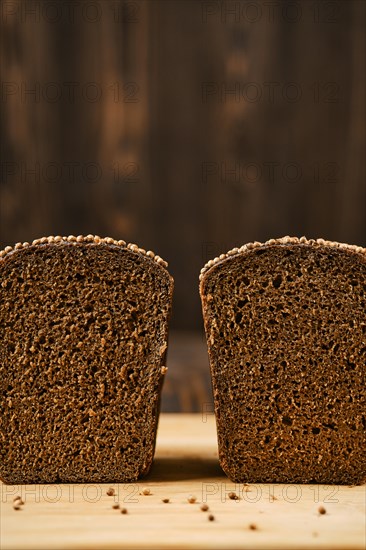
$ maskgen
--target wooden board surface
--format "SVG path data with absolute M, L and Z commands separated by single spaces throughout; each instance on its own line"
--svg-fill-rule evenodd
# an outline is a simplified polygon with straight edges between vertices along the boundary
M 366 518 L 365 513 L 366 485 L 358 487 L 254 484 L 247 487 L 230 482 L 218 466 L 215 424 L 213 415 L 161 414 L 155 463 L 151 473 L 144 481 L 129 485 L 114 485 L 116 496 L 106 495 L 109 485 L 39 485 L 9 486 L 1 485 L 0 549 L 25 549 L 166 548 L 234 549 L 239 548 L 274 548 L 366 549 Z M 21 495 L 25 503 L 19 511 L 13 510 L 13 500 L 16 495 Z M 117 503 L 126 508 L 128 513 L 124 515 L 112 506 Z M 237 501 L 228 498 L 229 491 L 235 491 L 241 500 Z M 210 507 L 208 512 L 199 510 L 204 501 Z M 197 503 L 188 503 L 189 494 L 197 497 Z M 326 514 L 318 514 L 319 506 L 324 506 Z M 147 486 L 151 495 L 140 494 Z M 215 516 L 214 521 L 208 521 L 209 512 Z M 161 502 L 168 497 L 169 503 Z

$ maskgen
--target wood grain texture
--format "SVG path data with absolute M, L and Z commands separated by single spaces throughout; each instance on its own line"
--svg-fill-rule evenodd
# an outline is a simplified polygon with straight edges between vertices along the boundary
M 34 549 L 161 548 L 187 549 L 194 548 L 207 549 L 245 548 L 354 549 L 365 550 L 365 506 L 366 486 L 356 487 L 258 484 L 246 486 L 231 483 L 218 466 L 215 424 L 213 415 L 162 414 L 160 421 L 155 464 L 151 473 L 144 481 L 129 485 L 111 485 L 115 490 L 115 496 L 106 495 L 109 485 L 48 485 L 14 487 L 1 485 L 0 546 L 2 550 Z M 21 495 L 25 503 L 19 511 L 13 510 L 13 497 Z M 124 515 L 112 508 L 117 502 L 129 512 Z M 229 491 L 235 491 L 241 500 L 231 500 L 228 496 Z M 199 510 L 204 501 L 209 507 L 209 512 Z M 186 498 L 195 494 L 197 501 L 191 504 Z M 150 489 L 151 495 L 140 495 L 145 487 Z M 319 506 L 323 506 L 327 512 L 323 515 L 318 512 Z M 207 519 L 210 513 L 214 515 L 214 522 Z M 161 502 L 168 497 L 169 503 Z
M 203 331 L 202 334 L 183 331 L 171 331 L 169 337 L 168 355 L 167 360 L 168 374 L 165 378 L 162 394 L 161 408 L 162 412 L 200 412 L 204 410 L 213 410 L 213 398 L 209 363 L 207 349 L 206 339 Z
M 171 0 L 105 0 L 89 4 L 90 11 L 82 13 L 83 3 L 40 0 L 4 1 L 0 19 L 0 66 L 2 82 L 0 108 L 0 248 L 50 234 L 102 234 L 134 242 L 167 258 L 176 283 L 172 327 L 189 330 L 201 329 L 201 309 L 197 287 L 199 270 L 207 260 L 246 242 L 292 234 L 319 237 L 366 246 L 365 123 L 365 2 L 357 0 L 274 2 Z M 95 5 L 101 12 L 94 22 L 87 19 L 95 16 Z M 71 3 L 75 8 L 72 22 L 69 15 Z

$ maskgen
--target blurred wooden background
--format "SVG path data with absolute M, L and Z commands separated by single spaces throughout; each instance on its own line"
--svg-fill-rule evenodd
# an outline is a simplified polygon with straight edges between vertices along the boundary
M 196 410 L 211 397 L 198 291 L 198 271 L 208 259 L 245 242 L 292 234 L 327 238 L 366 246 L 365 123 L 365 4 L 364 0 L 288 1 L 109 0 L 76 2 L 15 0 L 1 3 L 1 98 L 0 247 L 45 235 L 92 233 L 117 237 L 154 250 L 167 260 L 176 283 L 172 323 L 173 331 L 170 357 L 172 377 L 166 388 L 163 406 L 170 410 Z M 174 376 L 194 376 L 198 386 L 189 396 L 174 394 Z M 190 330 L 195 353 L 187 356 Z

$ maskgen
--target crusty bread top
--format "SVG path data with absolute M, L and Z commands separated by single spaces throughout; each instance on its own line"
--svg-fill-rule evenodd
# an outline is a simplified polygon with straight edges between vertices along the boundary
M 108 237 L 102 238 L 96 235 L 90 235 L 84 236 L 80 235 L 76 237 L 72 235 L 68 236 L 55 236 L 43 237 L 35 240 L 31 243 L 27 242 L 15 244 L 13 247 L 8 246 L 3 250 L 0 251 L 0 261 L 6 256 L 14 251 L 32 246 L 42 245 L 46 244 L 83 243 L 108 244 L 126 248 L 135 253 L 151 259 L 161 266 L 166 269 L 169 266 L 167 262 L 150 250 L 148 251 L 138 247 L 138 245 L 126 242 L 122 240 L 118 240 Z
M 239 248 L 234 248 L 226 253 L 207 262 L 200 272 L 200 280 L 202 280 L 203 276 L 209 269 L 231 256 L 235 256 L 249 251 L 256 248 L 265 247 L 276 245 L 281 245 L 302 244 L 316 246 L 318 247 L 323 246 L 338 249 L 343 249 L 362 254 L 366 256 L 366 249 L 360 246 L 326 240 L 321 238 L 315 239 L 308 239 L 303 236 L 299 238 L 295 237 L 286 236 L 284 237 L 275 239 L 271 239 L 263 243 L 257 241 L 245 244 Z

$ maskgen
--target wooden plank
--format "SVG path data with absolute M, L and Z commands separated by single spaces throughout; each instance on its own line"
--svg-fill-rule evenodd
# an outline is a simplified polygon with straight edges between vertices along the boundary
M 128 485 L 114 485 L 116 496 L 106 495 L 109 485 L 65 485 L 9 486 L 1 485 L 0 548 L 4 550 L 61 548 L 65 549 L 126 548 L 166 548 L 183 549 L 234 548 L 365 549 L 365 509 L 366 486 L 356 487 L 258 484 L 247 487 L 230 482 L 218 466 L 215 425 L 213 415 L 162 414 L 160 422 L 155 464 L 150 475 L 143 481 Z M 13 510 L 13 497 L 20 494 L 25 502 L 19 511 Z M 124 515 L 111 507 L 117 502 L 129 511 Z M 241 497 L 239 501 L 229 499 L 228 494 L 231 490 Z M 149 487 L 151 495 L 140 495 L 144 487 Z M 198 501 L 190 504 L 187 499 L 192 493 Z M 204 512 L 199 508 L 205 501 L 210 511 Z M 318 509 L 321 504 L 326 510 L 326 515 L 319 514 Z M 208 521 L 209 512 L 215 516 L 215 521 Z M 168 497 L 169 503 L 161 502 Z M 251 523 L 257 529 L 250 529 Z

